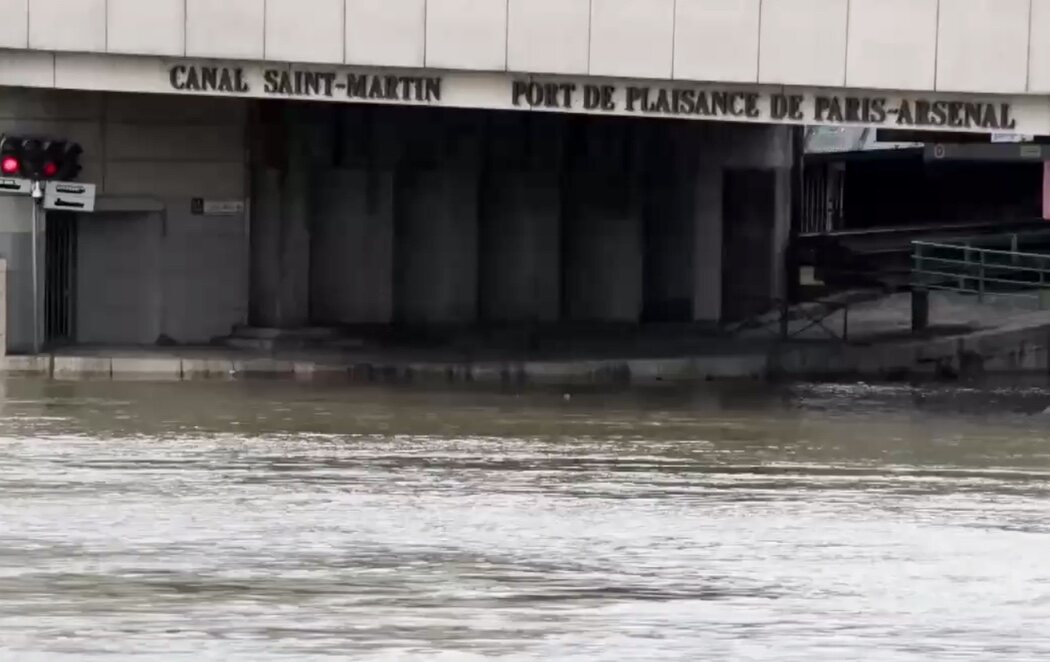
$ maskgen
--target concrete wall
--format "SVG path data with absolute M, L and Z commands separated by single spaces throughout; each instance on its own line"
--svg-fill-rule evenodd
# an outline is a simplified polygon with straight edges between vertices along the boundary
M 0 358 L 6 356 L 7 350 L 7 308 L 6 304 L 7 290 L 7 265 L 6 260 L 0 258 Z
M 989 92 L 1050 92 L 1050 0 L 311 0 L 308 12 L 298 0 L 1 0 L 0 5 L 0 48 L 224 58 L 614 76 L 671 79 L 896 89 Z
M 228 332 L 233 324 L 244 321 L 246 303 L 246 224 L 244 216 L 192 216 L 191 198 L 243 200 L 245 196 L 244 139 L 244 104 L 239 101 L 44 91 L 0 87 L 0 132 L 59 136 L 78 141 L 84 147 L 82 180 L 98 184 L 100 213 L 78 217 L 76 336 L 80 342 L 153 344 L 162 334 L 182 342 L 201 342 Z M 8 311 L 12 323 L 10 347 L 21 352 L 29 348 L 32 338 L 28 199 L 0 196 L 0 253 L 10 264 Z
M 31 225 L 29 219 L 32 204 L 26 199 L 0 195 L 0 257 L 6 261 L 7 279 L 5 309 L 7 321 L 7 332 L 6 341 L 8 349 L 15 351 L 32 347 L 33 333 Z

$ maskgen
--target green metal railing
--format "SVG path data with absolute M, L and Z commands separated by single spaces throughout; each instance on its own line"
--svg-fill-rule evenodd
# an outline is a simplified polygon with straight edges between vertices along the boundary
M 980 248 L 965 244 L 950 244 L 916 241 L 912 243 L 912 289 L 922 291 L 943 291 L 977 296 L 978 301 L 1007 299 L 1016 301 L 1025 300 L 1035 304 L 1041 310 L 1050 307 L 1050 255 L 1015 251 Z

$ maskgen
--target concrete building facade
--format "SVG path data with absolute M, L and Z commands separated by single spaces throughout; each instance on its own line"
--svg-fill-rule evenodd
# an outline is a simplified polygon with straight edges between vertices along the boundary
M 712 325 L 756 311 L 783 294 L 800 126 L 839 125 L 1050 135 L 1050 57 L 1050 0 L 259 0 L 0 0 L 0 133 L 68 137 L 84 146 L 82 180 L 98 184 L 98 207 L 94 214 L 50 214 L 37 230 L 62 242 L 38 241 L 38 305 L 33 302 L 30 200 L 0 196 L 0 257 L 7 260 L 8 348 L 24 352 L 33 346 L 34 310 L 70 314 L 62 341 L 96 344 L 207 343 L 241 325 L 291 329 L 314 326 L 438 329 L 483 325 L 509 326 L 673 323 Z M 57 260 L 68 262 L 62 286 L 47 269 Z
M 460 70 L 804 86 L 1014 94 L 1050 92 L 1050 0 L 148 0 L 3 0 L 0 4 L 0 47 L 22 51 L 7 57 L 29 58 L 29 52 L 120 54 Z

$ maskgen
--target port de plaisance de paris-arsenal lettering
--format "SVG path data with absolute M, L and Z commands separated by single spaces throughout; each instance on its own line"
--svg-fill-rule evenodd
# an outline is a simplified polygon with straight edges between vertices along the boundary
M 515 107 L 535 109 L 557 109 L 628 113 L 674 117 L 718 118 L 763 121 L 789 121 L 798 123 L 833 124 L 895 125 L 905 127 L 944 127 L 949 128 L 1011 130 L 1017 128 L 1010 103 L 943 100 L 921 98 L 892 100 L 884 96 L 818 95 L 770 93 L 744 90 L 722 90 L 682 86 L 628 86 L 543 82 L 516 79 L 513 83 L 512 102 Z
M 987 100 L 965 101 L 920 97 L 911 98 L 865 94 L 844 94 L 771 92 L 767 89 L 721 88 L 697 85 L 643 85 L 537 81 L 530 78 L 493 82 L 490 103 L 479 100 L 479 106 L 624 115 L 634 114 L 683 118 L 849 125 L 1008 131 L 1018 128 L 1011 103 Z M 170 87 L 177 91 L 290 98 L 373 101 L 382 103 L 441 104 L 445 79 L 441 76 L 398 75 L 381 73 L 296 70 L 285 67 L 247 70 L 243 67 L 179 64 L 169 67 Z M 499 91 L 504 83 L 509 85 L 509 99 Z M 448 84 L 455 84 L 459 80 L 452 76 Z

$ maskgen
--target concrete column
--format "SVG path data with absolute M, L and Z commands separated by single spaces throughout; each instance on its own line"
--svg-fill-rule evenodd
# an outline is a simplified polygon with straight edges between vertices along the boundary
M 698 221 L 705 229 L 697 235 L 697 285 L 694 295 L 694 314 L 698 320 L 735 319 L 766 310 L 785 294 L 785 258 L 790 238 L 791 206 L 792 128 L 777 126 L 725 125 L 708 126 L 702 143 L 710 158 L 702 157 L 699 189 Z M 716 224 L 722 225 L 717 251 L 713 242 L 705 242 L 704 237 L 716 238 Z
M 309 283 L 310 247 L 309 214 L 310 210 L 310 192 L 308 171 L 301 167 L 284 170 L 265 168 L 254 169 L 252 177 L 251 261 L 251 296 L 250 319 L 255 326 L 278 328 L 296 328 L 308 325 L 310 300 Z
M 295 105 L 284 106 L 280 122 L 258 127 L 265 135 L 261 137 L 281 157 L 253 168 L 251 242 L 252 270 L 251 322 L 258 326 L 281 328 L 296 328 L 308 325 L 310 321 L 310 249 L 311 173 L 316 143 L 317 126 L 313 118 Z
M 411 325 L 443 324 L 456 325 L 473 323 L 477 320 L 478 302 L 478 220 L 479 174 L 477 170 L 450 167 L 437 169 L 410 169 L 398 177 L 395 268 L 396 316 L 399 322 Z
M 643 230 L 641 197 L 638 177 L 632 173 L 590 170 L 575 173 L 566 194 L 566 242 L 565 285 L 566 307 L 569 319 L 575 321 L 636 323 L 640 321 L 643 299 Z
M 691 123 L 648 123 L 646 127 L 644 149 L 646 161 L 644 172 L 645 226 L 645 243 L 644 320 L 648 322 L 689 322 L 693 320 L 694 266 L 694 240 L 697 209 L 696 191 L 697 145 L 695 126 Z
M 485 320 L 496 322 L 553 322 L 558 320 L 560 312 L 560 227 L 561 207 L 560 174 L 555 170 L 501 170 L 489 171 L 485 178 L 484 209 L 482 214 L 480 263 L 481 279 L 480 283 L 482 315 Z
M 279 322 L 279 295 L 281 279 L 281 271 L 279 265 L 281 213 L 281 170 L 272 168 L 258 167 L 252 171 L 251 182 L 250 253 L 250 304 L 249 317 L 251 324 L 259 326 L 277 326 Z
M 480 304 L 482 319 L 492 322 L 555 322 L 561 317 L 561 195 L 565 118 L 559 115 L 500 113 L 487 117 L 480 231 Z
M 311 239 L 311 315 L 316 323 L 342 325 L 391 323 L 393 315 L 394 187 L 394 173 L 388 169 L 369 168 L 318 173 L 314 187 L 316 204 Z
M 723 237 L 723 170 L 717 161 L 703 162 L 695 175 L 694 184 L 695 207 L 693 245 L 693 321 L 698 322 L 716 324 L 722 319 Z

